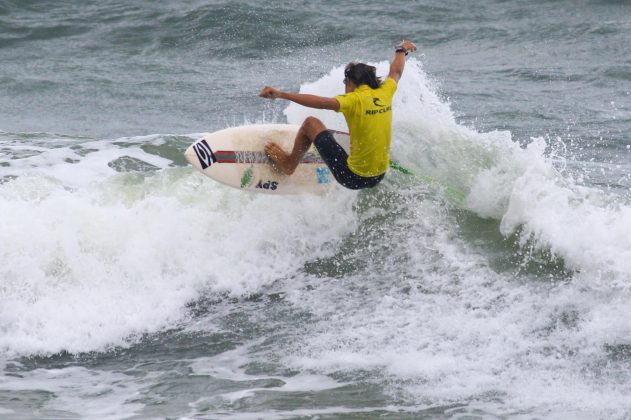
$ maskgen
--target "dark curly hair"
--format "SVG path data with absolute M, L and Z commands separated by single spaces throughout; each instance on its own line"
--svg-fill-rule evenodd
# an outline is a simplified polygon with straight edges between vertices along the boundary
M 378 88 L 381 83 L 381 79 L 376 76 L 376 67 L 361 63 L 355 63 L 351 62 L 346 67 L 344 73 L 345 78 L 353 82 L 357 86 L 365 84 L 374 89 Z

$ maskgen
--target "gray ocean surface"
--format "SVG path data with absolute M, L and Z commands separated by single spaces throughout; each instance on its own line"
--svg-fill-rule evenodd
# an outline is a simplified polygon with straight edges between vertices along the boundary
M 465 1 L 184 1 L 0 0 L 0 419 L 361 419 L 365 418 L 490 419 L 631 419 L 631 2 L 609 0 Z M 371 62 L 385 76 L 395 43 L 404 38 L 416 41 L 420 51 L 410 55 L 394 100 L 392 155 L 418 176 L 391 171 L 377 188 L 357 193 L 335 188 L 323 195 L 272 196 L 247 193 L 218 184 L 191 169 L 181 153 L 203 133 L 253 123 L 300 123 L 307 115 L 318 115 L 330 127 L 345 130 L 341 116 L 257 97 L 263 85 L 329 96 L 343 93 L 342 70 L 349 61 Z

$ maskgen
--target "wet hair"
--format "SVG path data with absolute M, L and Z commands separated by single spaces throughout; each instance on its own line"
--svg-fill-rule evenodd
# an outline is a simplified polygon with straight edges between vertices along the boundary
M 361 63 L 355 63 L 351 62 L 346 67 L 344 73 L 345 78 L 353 82 L 357 86 L 364 84 L 368 85 L 370 88 L 375 89 L 379 87 L 381 83 L 381 79 L 376 76 L 376 67 Z

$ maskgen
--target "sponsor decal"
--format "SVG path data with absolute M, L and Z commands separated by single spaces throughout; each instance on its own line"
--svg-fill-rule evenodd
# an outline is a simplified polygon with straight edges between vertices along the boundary
M 390 107 L 392 106 L 388 106 L 380 109 L 368 110 L 365 111 L 365 115 L 370 115 L 370 116 L 383 113 L 390 112 L 392 108 Z M 380 106 L 384 106 L 382 105 L 377 105 Z
M 264 182 L 263 180 L 259 180 L 255 188 L 259 189 L 272 190 L 276 190 L 279 184 L 278 182 L 274 181 L 268 181 Z
M 381 103 L 377 103 L 381 100 L 379 99 L 381 98 L 373 97 L 373 104 L 376 106 L 380 107 L 384 107 L 386 105 L 379 104 Z
M 269 159 L 265 152 L 253 151 L 234 151 L 234 157 L 235 163 L 253 163 L 262 164 L 269 163 Z
M 210 167 L 213 163 L 218 162 L 214 154 L 205 139 L 202 139 L 192 146 L 196 154 L 202 168 L 203 169 Z
M 325 184 L 330 182 L 329 177 L 330 172 L 328 168 L 326 167 L 320 167 L 316 168 L 316 175 L 318 184 Z
M 253 168 L 249 166 L 243 173 L 241 180 L 241 188 L 249 187 L 252 184 L 253 180 Z

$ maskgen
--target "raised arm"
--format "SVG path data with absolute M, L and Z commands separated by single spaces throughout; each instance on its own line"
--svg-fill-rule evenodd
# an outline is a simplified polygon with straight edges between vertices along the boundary
M 323 109 L 338 111 L 340 107 L 339 103 L 335 98 L 323 97 L 315 95 L 285 92 L 266 85 L 261 91 L 259 95 L 261 97 L 271 99 L 275 99 L 279 98 L 288 100 L 310 108 Z
M 395 46 L 395 56 L 393 60 L 390 65 L 390 69 L 388 77 L 393 79 L 397 82 L 399 81 L 403 72 L 405 65 L 405 57 L 409 52 L 413 52 L 417 50 L 416 45 L 410 41 L 405 40 Z

